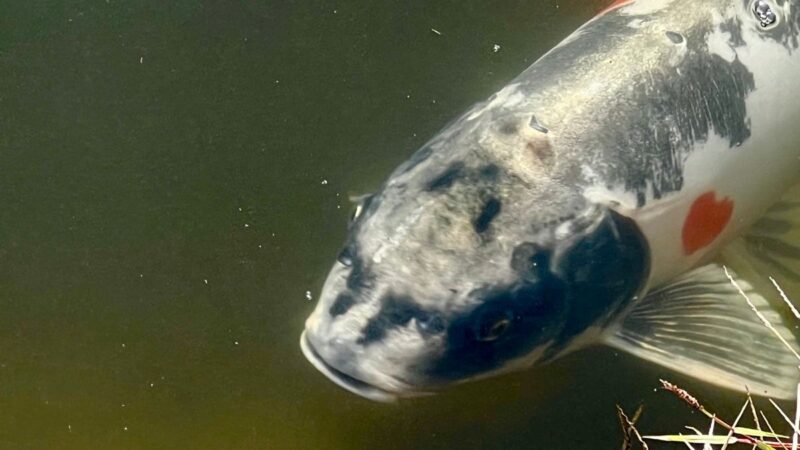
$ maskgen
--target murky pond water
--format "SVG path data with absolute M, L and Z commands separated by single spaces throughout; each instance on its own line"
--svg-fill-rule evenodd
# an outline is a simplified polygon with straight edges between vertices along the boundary
M 30 1 L 0 1 L 0 448 L 230 449 L 483 448 L 619 448 L 616 402 L 631 410 L 643 401 L 648 406 L 641 427 L 652 432 L 677 432 L 684 423 L 705 424 L 669 395 L 654 391 L 660 376 L 689 384 L 720 412 L 734 414 L 741 400 L 608 349 L 580 352 L 542 369 L 455 388 L 440 395 L 390 405 L 371 403 L 337 388 L 314 369 L 300 353 L 297 339 L 316 297 L 345 233 L 351 197 L 375 189 L 388 173 L 452 117 L 492 93 L 603 7 L 577 0 L 400 2 L 340 1 Z

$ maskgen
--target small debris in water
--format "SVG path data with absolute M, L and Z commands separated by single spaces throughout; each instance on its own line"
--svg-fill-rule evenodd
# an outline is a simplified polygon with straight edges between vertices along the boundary
M 338 11 L 335 9 L 333 10 L 333 14 L 337 14 Z
M 244 226 L 245 228 L 249 228 L 249 224 L 247 223 L 245 223 Z
M 501 47 L 500 45 L 495 43 L 492 48 L 493 52 L 496 53 L 500 51 Z
M 442 34 L 441 32 L 434 28 L 431 28 L 431 31 L 437 35 L 441 36 Z
M 328 180 L 327 179 L 323 179 L 321 182 L 322 185 L 326 185 L 328 184 Z
M 141 56 L 139 61 L 141 65 L 142 63 L 143 65 L 143 60 L 144 58 L 145 57 Z
M 206 279 L 204 279 L 204 282 L 207 286 L 208 284 L 208 280 Z
M 234 341 L 234 345 L 238 346 L 239 345 L 239 341 Z
M 126 344 L 124 343 L 122 343 L 121 346 L 122 348 L 126 348 Z
M 305 298 L 310 301 L 314 298 L 313 297 L 311 291 L 306 291 L 305 294 Z
M 154 387 L 154 383 L 152 382 L 148 385 L 152 388 Z
M 124 426 L 123 429 L 124 431 L 128 431 L 128 427 L 126 426 Z

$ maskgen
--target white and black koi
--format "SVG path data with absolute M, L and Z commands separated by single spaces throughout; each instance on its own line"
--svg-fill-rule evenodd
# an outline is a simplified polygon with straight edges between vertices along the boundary
M 381 189 L 360 204 L 343 250 L 328 277 L 316 309 L 306 323 L 300 346 L 310 361 L 337 384 L 375 401 L 417 395 L 456 383 L 536 366 L 589 344 L 607 344 L 717 385 L 783 398 L 794 397 L 798 361 L 758 319 L 741 296 L 740 288 L 790 343 L 795 341 L 759 288 L 766 271 L 790 288 L 800 285 L 800 246 L 792 215 L 800 212 L 793 187 L 800 173 L 800 102 L 796 88 L 800 75 L 800 0 L 638 0 L 617 2 L 534 63 L 507 86 L 451 123 L 388 177 Z M 733 265 L 727 272 L 713 260 L 723 257 Z

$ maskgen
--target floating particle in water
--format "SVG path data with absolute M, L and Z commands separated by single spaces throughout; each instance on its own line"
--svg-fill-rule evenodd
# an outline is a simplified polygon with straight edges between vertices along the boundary
M 441 32 L 434 28 L 431 28 L 431 31 L 437 35 L 441 36 L 442 34 Z
M 143 60 L 144 58 L 142 55 L 139 60 L 140 64 L 143 64 Z
M 500 51 L 501 47 L 500 45 L 495 43 L 492 48 L 493 52 L 496 53 Z
M 239 345 L 239 341 L 234 341 L 234 345 L 237 346 Z
M 249 224 L 247 223 L 245 223 L 244 226 L 245 228 L 249 228 Z
M 204 279 L 204 282 L 207 286 L 208 284 L 208 280 L 206 279 Z
M 323 179 L 321 182 L 322 185 L 326 185 L 328 184 L 328 180 L 327 179 Z
M 311 291 L 306 291 L 305 294 L 305 298 L 310 301 L 314 298 L 313 297 Z

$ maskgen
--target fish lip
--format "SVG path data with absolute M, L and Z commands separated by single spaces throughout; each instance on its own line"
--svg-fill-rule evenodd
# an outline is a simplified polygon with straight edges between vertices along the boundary
M 304 355 L 312 365 L 337 385 L 351 392 L 370 400 L 386 403 L 394 402 L 399 398 L 398 394 L 387 391 L 351 376 L 335 368 L 327 363 L 317 352 L 309 340 L 304 329 L 301 335 L 300 340 L 301 349 Z

